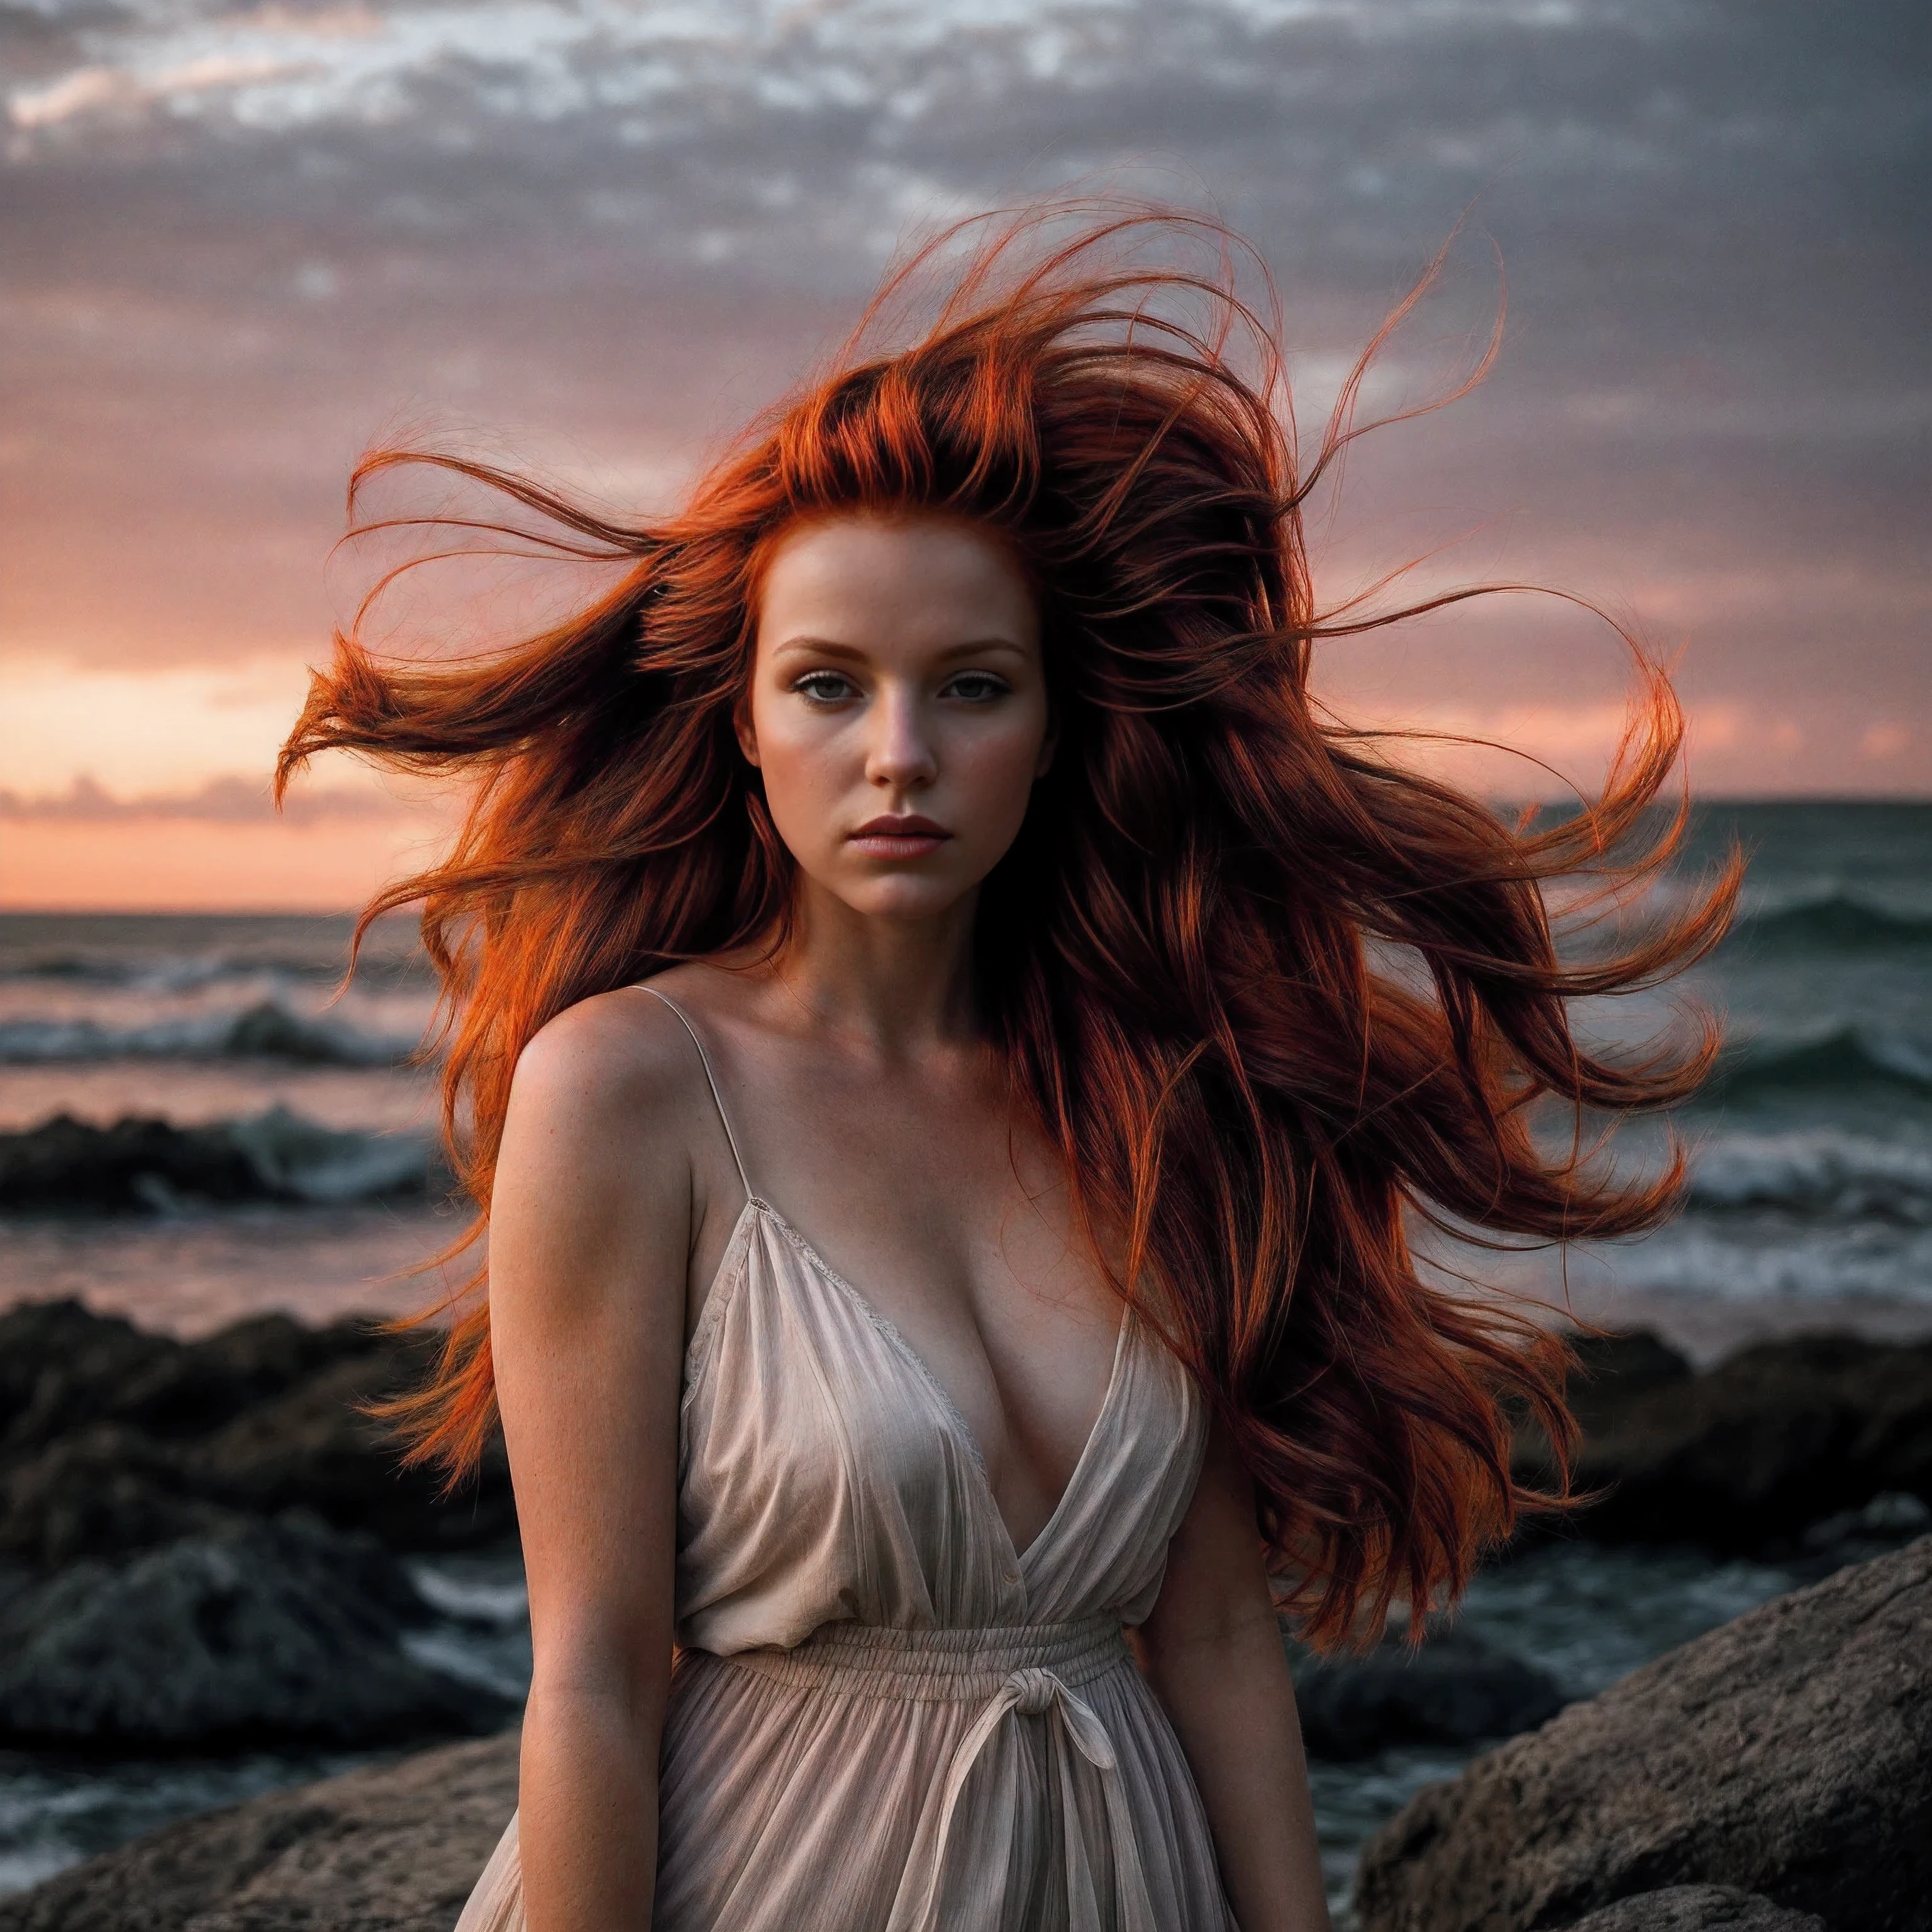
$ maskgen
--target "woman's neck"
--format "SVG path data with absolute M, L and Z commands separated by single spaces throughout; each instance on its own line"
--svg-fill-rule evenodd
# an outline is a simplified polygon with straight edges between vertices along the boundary
M 776 980 L 813 1021 L 886 1061 L 911 1058 L 934 1046 L 959 1045 L 978 1036 L 979 1018 L 973 986 L 972 934 L 976 891 L 934 918 L 904 920 L 857 912 L 808 880 L 802 880 L 789 939 L 770 967 Z

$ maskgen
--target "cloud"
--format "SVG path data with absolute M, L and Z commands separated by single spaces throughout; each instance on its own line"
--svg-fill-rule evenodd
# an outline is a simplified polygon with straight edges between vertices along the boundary
M 298 825 L 337 821 L 381 822 L 415 816 L 410 807 L 386 791 L 368 788 L 297 786 L 278 814 L 272 803 L 267 781 L 229 775 L 211 778 L 193 791 L 116 797 L 90 776 L 76 776 L 64 793 L 28 796 L 0 788 L 0 821 L 95 825 L 127 822 L 184 821 L 228 825 L 272 824 L 279 819 Z
M 327 634 L 319 562 L 340 528 L 340 481 L 358 448 L 399 419 L 506 427 L 506 461 L 533 452 L 560 478 L 679 476 L 836 340 L 908 230 L 1092 172 L 1223 211 L 1258 244 L 1280 281 L 1298 366 L 1317 393 L 1466 208 L 1475 214 L 1444 296 L 1390 360 L 1449 363 L 1494 311 L 1489 230 L 1508 262 L 1510 333 L 1498 375 L 1466 408 L 1364 449 L 1348 478 L 1369 574 L 1456 528 L 1494 528 L 1470 574 L 1519 576 L 1633 603 L 1670 634 L 1706 712 L 1763 698 L 1806 726 L 1804 784 L 1918 782 L 1929 738 L 1861 756 L 1858 730 L 1921 704 L 1928 608 L 1922 536 L 1932 232 L 1924 220 L 1923 0 L 1834 9 L 1702 0 L 824 0 L 610 6 L 606 0 L 376 0 L 368 5 L 45 0 L 0 16 L 0 68 L 12 121 L 0 245 L 15 266 L 1 311 L 11 380 L 9 623 L 64 662 L 142 669 L 111 716 L 76 688 L 50 697 L 74 727 L 14 726 L 8 782 L 40 799 L 92 770 L 121 797 L 188 797 L 206 773 L 260 768 L 273 753 L 274 704 L 221 714 L 183 686 L 181 730 L 155 730 L 143 686 L 166 665 L 317 650 Z M 1562 652 L 1498 627 L 1475 648 L 1417 645 L 1409 698 L 1480 718 L 1570 681 Z M 1748 733 L 1736 752 L 1779 784 L 1797 766 Z

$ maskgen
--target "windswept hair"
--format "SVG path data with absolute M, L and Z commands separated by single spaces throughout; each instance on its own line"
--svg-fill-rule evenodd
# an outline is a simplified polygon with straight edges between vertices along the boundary
M 635 526 L 604 519 L 518 476 L 456 458 L 392 450 L 364 459 L 350 491 L 394 465 L 433 463 L 550 520 L 555 550 L 628 566 L 615 589 L 568 620 L 486 658 L 406 665 L 341 634 L 280 756 L 280 783 L 320 751 L 346 748 L 394 770 L 459 776 L 472 787 L 467 820 L 447 858 L 381 893 L 364 919 L 415 902 L 446 994 L 445 1124 L 461 1180 L 485 1220 L 513 1070 L 532 1036 L 572 1004 L 686 961 L 783 944 L 795 870 L 732 730 L 752 665 L 761 562 L 788 526 L 839 512 L 955 514 L 999 533 L 1036 586 L 1059 747 L 1013 847 L 985 882 L 975 934 L 979 995 L 1016 1096 L 1061 1154 L 1080 1222 L 1230 1430 L 1256 1487 L 1258 1530 L 1308 1636 L 1330 1645 L 1379 1629 L 1393 1605 L 1451 1598 L 1522 1510 L 1562 1506 L 1511 1475 L 1512 1420 L 1533 1417 L 1563 1456 L 1574 1441 L 1562 1341 L 1496 1299 L 1454 1291 L 1418 1269 L 1410 1240 L 1417 1220 L 1502 1242 L 1627 1234 L 1657 1224 L 1681 1190 L 1682 1154 L 1652 1179 L 1621 1182 L 1582 1152 L 1586 1114 L 1668 1106 L 1693 1090 L 1716 1051 L 1712 1034 L 1611 1057 L 1580 1041 L 1568 1003 L 1650 985 L 1717 943 L 1736 894 L 1736 868 L 1610 956 L 1559 962 L 1544 886 L 1577 873 L 1617 893 L 1667 862 L 1684 812 L 1652 810 L 1672 778 L 1683 727 L 1667 679 L 1641 654 L 1630 727 L 1595 804 L 1559 822 L 1506 819 L 1324 716 L 1309 691 L 1313 646 L 1478 592 L 1460 590 L 1388 614 L 1318 610 L 1304 550 L 1302 506 L 1349 442 L 1362 373 L 1420 287 L 1364 352 L 1311 464 L 1300 472 L 1270 317 L 1237 296 L 1234 242 L 1214 225 L 1132 210 L 1097 212 L 1058 245 L 1038 214 L 1008 222 L 956 271 L 950 298 L 910 347 L 863 347 L 957 243 L 944 238 L 890 280 L 847 350 L 717 460 L 676 515 Z M 436 1379 L 399 1406 L 414 1457 L 465 1471 L 495 1419 L 488 1300 L 480 1292 L 450 1328 Z M 1208 269 L 1143 266 L 1148 244 L 1205 233 Z M 1577 1129 L 1554 1153 L 1531 1125 L 1553 1104 Z

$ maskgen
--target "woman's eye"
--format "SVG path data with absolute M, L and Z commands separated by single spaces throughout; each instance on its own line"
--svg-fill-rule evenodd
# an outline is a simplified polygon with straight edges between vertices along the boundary
M 807 674 L 794 682 L 794 689 L 814 703 L 829 705 L 842 703 L 855 694 L 851 682 L 841 674 L 829 671 L 821 671 Z
M 988 703 L 1007 693 L 1010 688 L 1005 680 L 992 674 L 976 673 L 962 674 L 950 681 L 946 691 L 972 704 Z

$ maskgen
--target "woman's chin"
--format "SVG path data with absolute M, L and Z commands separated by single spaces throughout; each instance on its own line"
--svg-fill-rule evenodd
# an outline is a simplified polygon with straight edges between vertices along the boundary
M 940 917 L 956 909 L 973 890 L 972 884 L 908 872 L 857 880 L 841 880 L 830 888 L 833 896 L 850 912 L 862 917 L 892 922 L 921 922 Z

